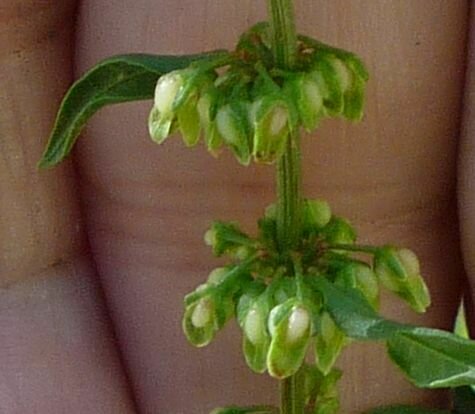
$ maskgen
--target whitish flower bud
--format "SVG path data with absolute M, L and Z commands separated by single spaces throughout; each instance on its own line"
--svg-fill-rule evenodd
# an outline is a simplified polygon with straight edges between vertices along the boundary
M 230 270 L 229 268 L 223 267 L 219 267 L 214 269 L 213 269 L 208 276 L 207 282 L 211 285 L 217 285 L 221 283 L 225 278 L 225 276 L 229 274 Z
M 308 312 L 306 309 L 299 307 L 295 307 L 289 317 L 287 335 L 287 340 L 291 343 L 298 341 L 305 335 L 309 328 L 310 324 L 310 317 Z
M 192 313 L 191 320 L 192 324 L 197 328 L 203 328 L 210 323 L 212 316 L 213 308 L 212 304 L 209 299 L 201 299 L 197 304 L 194 309 Z
M 269 96 L 265 96 L 253 103 L 250 116 L 253 120 L 254 131 L 253 154 L 256 161 L 266 163 L 272 163 L 282 155 L 285 150 L 285 146 L 290 129 L 289 122 L 289 110 L 285 101 Z
M 248 313 L 245 319 L 244 326 L 244 332 L 247 337 L 252 344 L 256 345 L 262 342 L 266 337 L 265 333 L 266 331 L 265 320 L 264 322 L 263 316 L 255 306 Z
M 318 334 L 315 341 L 315 349 L 316 363 L 321 372 L 326 375 L 330 372 L 334 365 L 344 346 L 346 337 L 343 333 L 335 324 L 332 318 L 327 312 L 323 312 L 320 317 L 319 320 Z
M 154 105 L 158 110 L 162 116 L 169 114 L 172 112 L 175 99 L 178 93 L 184 84 L 183 71 L 174 71 L 160 77 L 157 83 L 155 90 L 154 101 Z

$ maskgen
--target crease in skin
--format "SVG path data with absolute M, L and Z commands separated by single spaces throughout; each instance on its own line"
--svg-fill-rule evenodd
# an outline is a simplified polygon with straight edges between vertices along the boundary
M 131 414 L 135 412 L 125 376 L 123 372 L 107 314 L 101 299 L 101 292 L 95 279 L 88 259 L 82 258 L 47 269 L 29 280 L 25 280 L 7 288 L 0 289 L 0 327 L 3 350 L 0 359 L 2 370 L 0 377 L 0 413 L 42 413 L 82 412 Z

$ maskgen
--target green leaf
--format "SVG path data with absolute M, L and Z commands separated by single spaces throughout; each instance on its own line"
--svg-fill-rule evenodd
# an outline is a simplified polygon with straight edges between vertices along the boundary
M 437 410 L 418 407 L 401 405 L 395 406 L 390 406 L 378 408 L 367 412 L 366 414 L 450 414 L 450 412 L 446 410 Z
M 84 125 L 98 110 L 107 105 L 137 100 L 152 99 L 157 80 L 162 75 L 171 71 L 184 68 L 196 61 L 215 56 L 222 52 L 211 52 L 205 54 L 181 56 L 162 56 L 143 54 L 137 54 L 114 56 L 100 62 L 74 83 L 65 96 L 61 104 L 47 147 L 39 164 L 39 168 L 49 168 L 57 164 L 67 157 Z
M 391 358 L 417 387 L 427 388 L 452 387 L 475 384 L 475 342 L 457 336 L 448 332 L 402 324 L 384 319 L 375 312 L 360 293 L 353 289 L 347 289 L 335 286 L 320 276 L 313 281 L 315 288 L 321 291 L 324 297 L 324 305 L 336 323 L 348 336 L 359 339 L 374 340 L 387 340 L 388 351 Z
M 400 332 L 389 339 L 387 344 L 390 357 L 403 371 L 416 386 L 426 388 L 456 387 L 464 385 L 475 384 L 475 342 L 459 337 L 448 332 L 433 329 L 412 327 L 411 331 Z
M 387 320 L 377 314 L 361 293 L 355 289 L 336 286 L 331 283 L 323 277 L 318 277 L 310 281 L 315 288 L 322 292 L 324 298 L 325 306 L 335 322 L 344 333 L 349 336 L 356 339 L 371 340 L 381 340 L 389 338 L 397 332 L 410 329 L 410 326 Z
M 452 394 L 454 413 L 457 414 L 471 414 L 475 413 L 475 392 L 472 387 L 468 386 L 463 387 L 459 387 L 453 390 L 453 396 Z
M 218 408 L 212 411 L 210 414 L 278 414 L 278 409 L 274 407 L 268 406 L 241 407 L 231 406 L 232 407 Z

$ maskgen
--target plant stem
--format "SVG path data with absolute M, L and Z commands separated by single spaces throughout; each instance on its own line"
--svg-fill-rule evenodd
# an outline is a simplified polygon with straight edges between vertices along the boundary
M 281 386 L 280 390 L 281 396 L 281 414 L 303 414 L 305 406 L 303 391 L 302 376 L 298 373 L 285 380 L 281 381 Z
M 277 235 L 280 252 L 284 259 L 289 256 L 290 251 L 298 246 L 300 235 L 301 203 L 300 186 L 301 188 L 300 140 L 299 133 L 296 131 L 288 137 L 285 153 L 278 162 L 277 169 Z M 276 66 L 282 69 L 291 70 L 295 64 L 297 48 L 297 38 L 292 0 L 268 0 L 268 7 L 272 32 L 273 52 Z M 299 384 L 300 375 L 296 374 L 281 381 L 281 414 L 304 414 L 305 402 L 303 401 L 302 388 L 303 384 Z
M 281 253 L 285 257 L 288 251 L 296 247 L 299 241 L 300 229 L 300 208 L 301 202 L 300 189 L 301 185 L 300 146 L 300 139 L 298 131 L 294 131 L 287 140 L 286 151 L 277 164 L 277 225 L 278 241 Z M 274 59 L 277 66 L 283 69 L 292 69 L 295 63 L 297 46 L 297 41 L 292 0 L 268 0 L 269 14 L 271 18 L 271 23 Z

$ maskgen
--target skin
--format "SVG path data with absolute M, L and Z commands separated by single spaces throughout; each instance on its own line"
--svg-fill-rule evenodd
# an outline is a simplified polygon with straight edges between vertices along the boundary
M 0 163 L 0 225 L 1 249 L 0 331 L 8 352 L 0 352 L 0 411 L 7 413 L 95 412 L 102 413 L 203 413 L 220 404 L 276 402 L 276 382 L 250 373 L 241 357 L 239 331 L 230 325 L 210 347 L 196 351 L 187 344 L 180 330 L 182 296 L 201 282 L 217 263 L 201 240 L 211 218 L 240 220 L 248 230 L 274 197 L 273 170 L 262 166 L 241 167 L 227 154 L 214 161 L 202 147 L 186 151 L 178 138 L 158 147 L 149 140 L 145 128 L 150 102 L 108 108 L 95 116 L 75 151 L 75 157 L 53 171 L 37 172 L 35 165 L 40 156 L 59 101 L 73 78 L 106 56 L 123 52 L 185 53 L 233 46 L 238 35 L 254 22 L 266 18 L 264 1 L 125 0 L 113 6 L 93 0 L 55 2 L 47 0 L 39 8 L 34 0 L 10 0 L 0 6 L 0 56 L 2 60 L 0 114 L 2 157 Z M 468 1 L 419 0 L 296 1 L 299 31 L 361 54 L 372 75 L 368 88 L 366 118 L 358 125 L 326 120 L 316 136 L 303 139 L 305 195 L 328 199 L 337 215 L 348 217 L 359 230 L 361 243 L 383 244 L 390 241 L 417 251 L 434 301 L 426 315 L 416 315 L 397 299 L 385 294 L 383 312 L 397 319 L 450 329 L 462 289 L 475 275 L 475 257 L 471 248 L 475 225 L 474 174 L 473 81 L 469 75 L 465 110 L 466 118 L 460 139 L 465 65 L 474 59 L 465 53 L 469 23 Z M 381 403 L 418 403 L 443 407 L 445 393 L 416 391 L 388 361 L 382 346 L 359 344 L 348 349 L 343 356 L 342 412 L 355 414 Z M 459 179 L 460 234 L 455 200 L 457 168 Z M 464 274 L 460 250 L 464 250 L 468 280 Z

